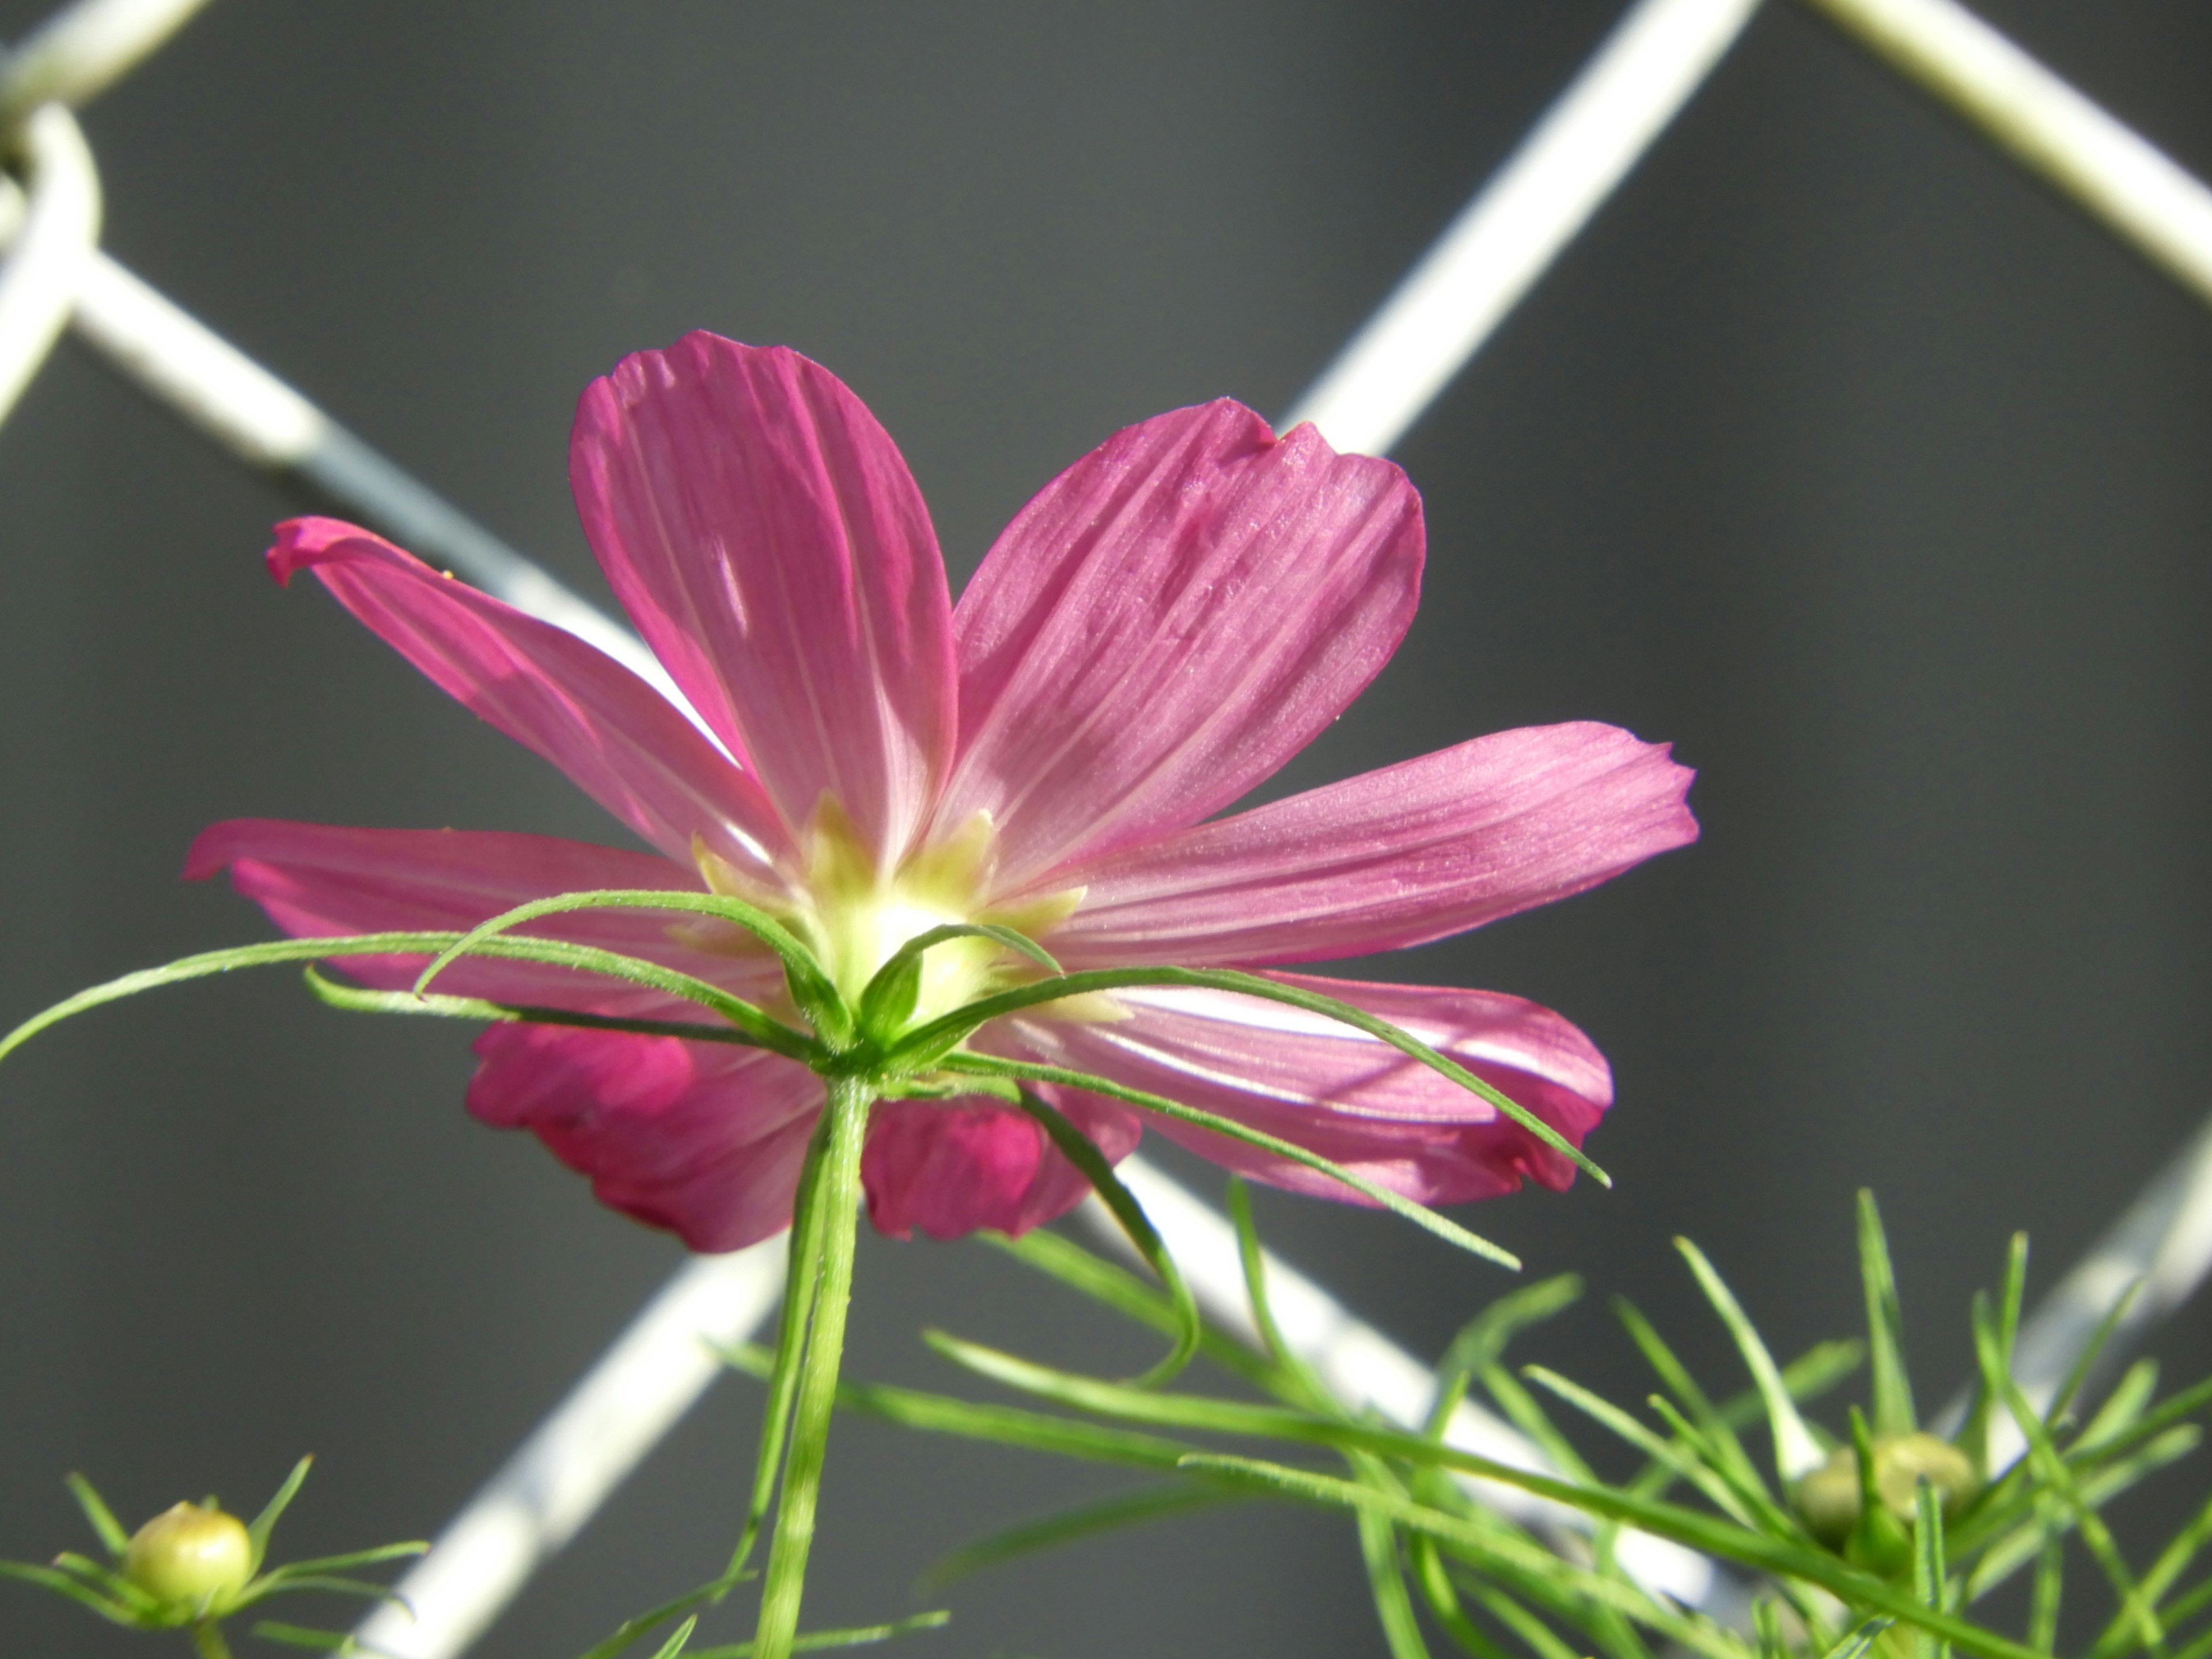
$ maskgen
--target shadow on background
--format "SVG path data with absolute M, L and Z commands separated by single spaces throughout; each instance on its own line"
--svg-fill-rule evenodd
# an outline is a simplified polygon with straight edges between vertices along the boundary
M 1704 842 L 1568 904 L 1370 966 L 1376 975 L 1509 988 L 1580 1021 L 1615 1062 L 1621 1103 L 1593 1145 L 1619 1188 L 1521 1195 L 1468 1215 L 1544 1272 L 1574 1268 L 1643 1304 L 1712 1368 L 1726 1364 L 1666 1241 L 1693 1232 L 1789 1350 L 1855 1322 L 1849 1194 L 1870 1182 L 1884 1199 L 1928 1380 L 1965 1376 L 1964 1304 L 2025 1224 L 2046 1283 L 2198 1121 L 2212 1065 L 2207 636 L 2212 630 L 2212 319 L 1805 14 L 1775 5 L 1601 219 L 1399 452 L 1427 502 L 1431 561 L 1421 618 L 1376 688 L 1273 787 L 1300 787 L 1509 725 L 1599 717 L 1667 739 L 1697 769 Z M 1613 19 L 1612 4 L 601 6 L 226 0 L 87 118 L 106 173 L 110 249 L 498 530 L 598 594 L 562 481 L 572 401 L 620 355 L 697 326 L 803 349 L 851 382 L 905 447 L 958 578 L 1030 491 L 1119 424 L 1222 393 L 1280 410 L 1504 153 Z M 0 1554 L 35 1559 L 81 1542 L 58 1477 L 82 1468 L 135 1520 L 189 1493 L 256 1503 L 303 1449 L 322 1459 L 289 1535 L 308 1552 L 433 1530 L 676 1261 L 675 1247 L 602 1211 L 534 1145 L 465 1119 L 465 1036 L 326 1012 L 282 974 L 172 993 L 44 1037 L 0 1083 Z M 282 501 L 70 348 L 1 434 L 0 1017 L 10 1021 L 91 980 L 266 929 L 241 901 L 175 879 L 191 835 L 221 816 L 530 830 L 612 841 L 619 833 L 538 762 L 462 714 L 312 589 L 276 591 L 257 556 Z M 1336 1652 L 1378 1648 L 1347 1528 L 1256 1508 L 1087 1547 L 958 1587 L 954 1626 L 917 1653 Z M 740 1499 L 757 1392 L 726 1384 L 488 1643 L 488 1656 L 564 1655 L 718 1563 Z M 913 1575 L 953 1543 L 1104 1480 L 853 1424 L 834 1449 L 811 1623 L 906 1611 Z M 984 1249 L 865 1242 L 853 1370 L 958 1385 L 914 1340 L 924 1322 L 1075 1364 L 1123 1364 L 1133 1341 Z M 1990 14 L 2199 170 L 2212 169 L 2212 12 L 2039 0 Z M 1398 1337 L 1431 1353 L 1503 1280 L 1396 1222 L 1267 1194 L 1267 1236 Z M 1633 1398 L 1644 1386 L 1599 1306 L 1536 1338 L 1531 1353 Z M 7 1590 L 12 1651 L 120 1655 L 137 1639 Z M 2164 1335 L 2179 1379 L 2212 1367 L 2200 1316 Z M 0 34 L 20 35 L 43 8 L 6 0 Z

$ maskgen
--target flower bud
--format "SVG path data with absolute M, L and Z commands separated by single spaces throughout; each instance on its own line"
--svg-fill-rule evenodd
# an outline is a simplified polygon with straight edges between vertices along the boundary
M 131 1583 L 167 1604 L 198 1607 L 226 1597 L 243 1588 L 252 1573 L 252 1545 L 246 1528 L 236 1516 L 210 1507 L 181 1502 L 144 1524 L 130 1540 L 123 1559 L 123 1574 Z
M 1977 1488 L 1972 1463 L 1961 1450 L 1936 1436 L 1917 1431 L 1906 1434 L 1876 1437 L 1872 1443 L 1873 1482 L 1882 1508 L 1899 1522 L 1910 1524 L 1915 1517 L 1917 1482 L 1925 1478 L 1934 1488 L 1944 1513 L 1954 1512 Z M 1797 1507 L 1814 1535 L 1832 1545 L 1840 1545 L 1851 1533 L 1859 1517 L 1860 1485 L 1857 1460 L 1851 1446 L 1844 1445 L 1832 1452 L 1824 1464 L 1804 1477 L 1795 1493 Z

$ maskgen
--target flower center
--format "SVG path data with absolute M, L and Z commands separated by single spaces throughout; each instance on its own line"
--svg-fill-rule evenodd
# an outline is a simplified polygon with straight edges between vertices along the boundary
M 1080 887 L 1002 904 L 989 891 L 995 860 L 995 831 L 988 813 L 978 811 L 951 834 L 921 846 L 888 872 L 882 870 L 833 796 L 824 795 L 799 840 L 799 855 L 781 891 L 768 893 L 697 842 L 694 854 L 710 890 L 748 901 L 778 916 L 810 947 L 847 1001 L 855 1004 L 875 973 L 911 940 L 947 924 L 992 923 L 1037 938 L 1074 912 L 1084 896 Z M 933 946 L 922 958 L 919 991 L 909 1024 L 919 1024 L 991 993 L 1038 976 L 1036 966 L 988 938 L 957 938 Z

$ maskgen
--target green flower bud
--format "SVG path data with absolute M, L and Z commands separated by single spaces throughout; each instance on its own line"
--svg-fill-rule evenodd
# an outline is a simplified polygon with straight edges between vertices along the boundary
M 1874 1485 L 1883 1510 L 1907 1526 L 1914 1520 L 1917 1482 L 1924 1478 L 1934 1487 L 1942 1510 L 1948 1516 L 1972 1495 L 1978 1485 L 1970 1460 L 1959 1449 L 1935 1436 L 1917 1431 L 1910 1434 L 1875 1437 L 1872 1446 Z M 1860 1484 L 1857 1461 L 1851 1446 L 1844 1445 L 1833 1451 L 1823 1465 L 1802 1478 L 1795 1494 L 1798 1509 L 1815 1536 L 1832 1545 L 1841 1545 L 1853 1531 L 1859 1516 Z
M 167 1604 L 196 1607 L 220 1601 L 244 1587 L 252 1573 L 252 1545 L 246 1528 L 237 1517 L 218 1510 L 181 1502 L 143 1526 L 130 1541 L 123 1559 L 122 1573 L 131 1583 Z

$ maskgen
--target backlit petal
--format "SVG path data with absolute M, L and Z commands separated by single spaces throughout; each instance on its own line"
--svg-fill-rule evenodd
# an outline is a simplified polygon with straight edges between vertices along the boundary
M 982 1228 L 1018 1235 L 1073 1209 L 1091 1190 L 1087 1179 L 1060 1154 L 1035 1121 L 1014 1107 L 988 1100 L 939 1102 L 908 1100 L 885 1102 L 875 1108 L 863 1157 L 862 1173 L 871 1219 L 880 1232 L 905 1238 L 916 1228 L 934 1239 L 951 1239 Z M 1133 1149 L 1142 1132 L 1135 1114 L 1115 1103 L 1047 1087 L 1044 1093 L 1115 1163 Z
M 1352 1167 L 1381 1184 L 1425 1202 L 1449 1202 L 1513 1191 L 1525 1177 L 1559 1189 L 1571 1183 L 1574 1167 L 1481 1100 L 1395 1049 L 1348 1028 L 1297 1010 L 1231 994 L 1176 989 L 1115 993 L 1132 1017 L 1121 1022 L 1023 1021 L 1014 1040 L 1033 1057 L 1097 1074 L 1237 1121 Z M 1466 1066 L 1579 1145 L 1612 1100 L 1607 1064 L 1583 1033 L 1560 1017 L 1532 1003 L 1492 993 L 1349 981 L 1279 974 L 1268 977 L 1339 998 L 1401 1025 Z M 1215 1133 L 1148 1115 L 1147 1126 L 1228 1168 L 1295 1190 L 1361 1202 L 1331 1177 Z
M 550 837 L 515 833 L 372 830 L 258 819 L 219 822 L 200 834 L 187 856 L 185 876 L 201 880 L 228 866 L 234 886 L 294 937 L 392 931 L 463 930 L 526 902 L 561 892 L 611 888 L 664 888 L 697 892 L 698 880 L 662 858 Z M 696 918 L 641 911 L 598 910 L 543 918 L 521 930 L 648 958 L 751 998 L 775 993 L 781 972 L 765 951 L 732 952 L 696 948 L 678 934 Z M 692 1006 L 609 979 L 547 965 L 469 957 L 442 974 L 435 988 L 448 994 L 655 1018 L 711 1018 Z M 410 985 L 427 958 L 354 958 L 341 963 L 349 976 L 387 989 Z
M 787 1227 L 805 1147 L 823 1098 L 823 1085 L 807 1070 L 780 1057 L 728 1045 L 522 1025 L 498 1025 L 486 1030 L 475 1045 L 480 1062 L 468 1091 L 468 1110 L 487 1124 L 532 1130 L 562 1163 L 589 1176 L 599 1200 L 647 1224 L 673 1231 L 696 1252 L 727 1251 L 757 1242 Z
M 1580 722 L 1498 733 L 1206 823 L 1065 872 L 1059 878 L 1087 890 L 1082 908 L 1052 934 L 1052 950 L 1073 967 L 1170 962 L 1191 966 L 1297 962 L 1350 956 L 1430 941 L 1582 890 L 1697 836 L 1697 825 L 1682 797 L 1693 774 L 1672 762 L 1667 746 L 1644 744 L 1619 727 Z
M 1335 453 L 1308 426 L 1277 440 L 1253 411 L 1228 400 L 1164 415 L 1121 432 L 1059 477 L 1016 516 L 984 561 L 954 616 L 961 675 L 960 755 L 939 820 L 952 826 L 986 809 L 999 824 L 1002 880 L 1018 885 L 1075 857 L 1092 857 L 1197 823 L 1264 780 L 1334 718 L 1381 668 L 1401 638 L 1415 605 L 1424 540 L 1419 499 L 1395 465 Z
M 688 862 L 695 833 L 733 862 L 765 874 L 764 859 L 782 849 L 783 834 L 757 784 L 720 753 L 658 692 L 594 647 L 431 568 L 380 538 L 337 520 L 310 518 L 282 524 L 267 560 L 280 583 L 309 568 L 347 609 L 464 706 L 550 761 L 629 827 L 670 857 Z
M 879 856 L 900 852 L 932 801 L 951 750 L 956 713 L 946 580 L 927 510 L 896 446 L 859 400 L 829 372 L 788 349 L 753 349 L 700 331 L 665 351 L 634 354 L 583 394 L 571 442 L 571 479 L 586 534 L 623 605 L 688 697 L 736 752 L 747 755 L 790 828 L 803 827 L 823 792 L 832 793 Z

